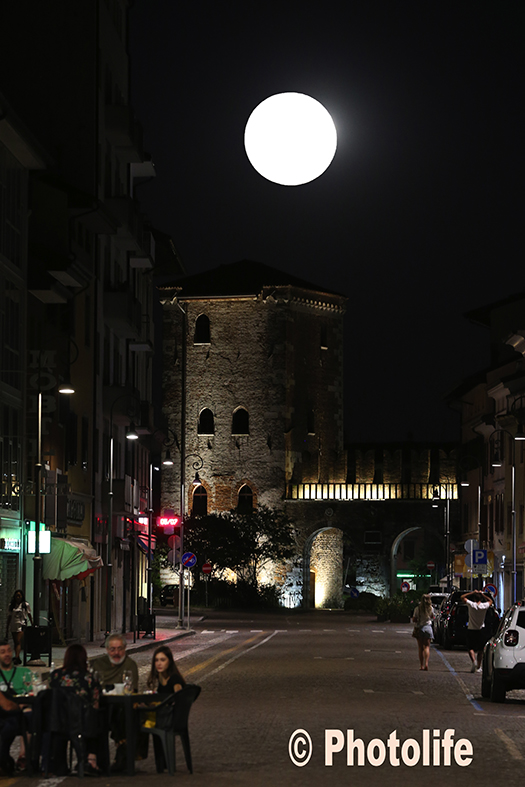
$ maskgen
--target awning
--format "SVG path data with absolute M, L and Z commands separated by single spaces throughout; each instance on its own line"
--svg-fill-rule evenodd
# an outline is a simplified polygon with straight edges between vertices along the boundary
M 137 545 L 142 552 L 146 555 L 148 555 L 148 535 L 141 533 L 136 536 L 136 541 Z M 152 534 L 151 539 L 151 554 L 150 558 L 153 559 L 153 552 L 156 547 L 156 536 Z
M 43 578 L 48 580 L 82 579 L 103 566 L 102 558 L 97 555 L 93 547 L 87 542 L 72 538 L 51 538 L 51 553 L 43 555 Z

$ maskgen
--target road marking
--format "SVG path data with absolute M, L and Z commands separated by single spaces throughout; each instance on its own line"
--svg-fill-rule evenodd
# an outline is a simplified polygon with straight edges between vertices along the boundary
M 451 673 L 456 679 L 463 691 L 467 699 L 471 704 L 475 710 L 479 711 L 483 711 L 483 709 L 475 699 L 464 682 L 459 676 L 455 670 L 444 656 L 440 650 L 435 650 L 439 655 L 444 663 L 447 667 Z
M 311 632 L 311 629 L 301 629 L 298 631 L 303 632 Z
M 330 629 L 325 629 L 322 631 L 327 632 L 333 632 L 336 630 Z
M 372 630 L 372 633 L 384 633 L 384 630 Z
M 261 633 L 264 631 L 262 630 L 251 630 L 250 633 Z
M 361 633 L 361 630 L 349 629 L 348 630 L 349 632 L 354 633 Z
M 226 630 L 226 634 L 236 634 L 240 632 L 237 630 Z
M 504 743 L 507 748 L 508 752 L 513 759 L 518 760 L 523 760 L 523 757 L 520 752 L 518 748 L 512 739 L 502 730 L 498 728 L 495 728 L 494 731 L 497 737 Z
M 411 631 L 407 629 L 408 630 L 396 630 L 395 634 L 396 633 L 405 634 L 411 634 Z
M 257 648 L 268 641 L 280 631 L 276 630 L 264 639 L 253 645 L 249 648 L 240 652 L 207 674 L 199 678 L 200 683 L 223 669 L 241 656 L 244 655 L 252 650 Z M 245 645 L 253 639 L 255 638 L 246 641 Z M 198 666 L 202 668 L 206 663 Z M 230 652 L 238 648 L 232 648 Z M 210 659 L 209 664 L 210 662 L 216 659 Z M 187 674 L 192 671 L 189 669 Z
M 364 693 L 374 693 L 374 690 L 368 689 L 363 689 Z
M 37 783 L 37 787 L 54 787 L 62 782 L 66 777 L 62 776 L 63 777 L 54 777 L 42 780 Z M 13 784 L 16 780 L 13 779 L 6 782 L 2 781 L 2 787 L 8 787 L 8 785 Z
M 424 695 L 424 692 L 420 691 L 417 691 L 413 690 L 412 693 L 418 695 Z

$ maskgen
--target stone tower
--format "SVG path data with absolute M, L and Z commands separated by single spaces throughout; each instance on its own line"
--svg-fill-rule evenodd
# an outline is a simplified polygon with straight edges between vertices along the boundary
M 179 280 L 160 289 L 164 315 L 164 410 L 171 435 L 175 435 L 181 453 L 172 448 L 173 470 L 163 474 L 162 506 L 179 512 L 216 513 L 238 508 L 244 511 L 261 504 L 273 507 L 283 507 L 291 483 L 345 481 L 346 471 L 343 444 L 343 319 L 345 298 L 263 264 L 244 260 Z M 192 485 L 197 470 L 200 484 Z

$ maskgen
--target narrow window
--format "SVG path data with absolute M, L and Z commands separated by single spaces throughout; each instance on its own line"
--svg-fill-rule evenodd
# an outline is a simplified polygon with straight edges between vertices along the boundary
M 320 329 L 320 348 L 325 350 L 328 349 L 328 332 L 327 327 L 326 325 L 322 325 Z
M 315 419 L 314 412 L 313 410 L 309 410 L 307 414 L 307 433 L 310 434 L 315 434 Z
M 248 485 L 243 485 L 239 491 L 238 496 L 238 502 L 237 509 L 239 513 L 244 514 L 250 514 L 253 510 L 253 493 L 251 489 Z
M 195 490 L 193 494 L 193 505 L 192 512 L 194 516 L 206 516 L 208 512 L 207 511 L 207 492 L 203 485 L 199 485 Z
M 244 435 L 249 434 L 249 416 L 247 411 L 243 408 L 239 408 L 233 413 L 232 424 L 232 435 Z
M 201 411 L 199 418 L 198 427 L 198 434 L 209 435 L 214 435 L 214 418 L 213 414 L 211 410 L 206 408 Z
M 205 314 L 201 314 L 197 319 L 195 323 L 194 342 L 196 344 L 210 344 L 210 320 Z

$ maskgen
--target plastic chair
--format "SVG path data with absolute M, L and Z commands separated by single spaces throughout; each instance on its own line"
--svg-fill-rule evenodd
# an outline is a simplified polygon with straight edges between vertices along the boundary
M 193 773 L 192 761 L 188 727 L 189 714 L 193 703 L 201 693 L 201 687 L 194 684 L 187 684 L 178 692 L 168 696 L 161 704 L 155 707 L 157 726 L 151 727 L 141 726 L 141 732 L 153 735 L 156 767 L 158 773 L 162 773 L 167 768 L 170 775 L 175 775 L 176 765 L 175 741 L 176 735 L 180 737 L 188 770 Z
M 96 737 L 101 733 L 98 724 L 98 712 L 82 697 L 75 692 L 64 688 L 53 688 L 49 712 L 50 716 L 47 725 L 50 735 L 48 755 L 43 763 L 44 774 L 47 779 L 50 767 L 56 775 L 65 775 L 67 771 L 67 747 L 70 743 L 69 766 L 71 771 L 73 749 L 77 758 L 77 773 L 81 779 L 84 775 L 84 766 L 86 754 L 85 737 Z

